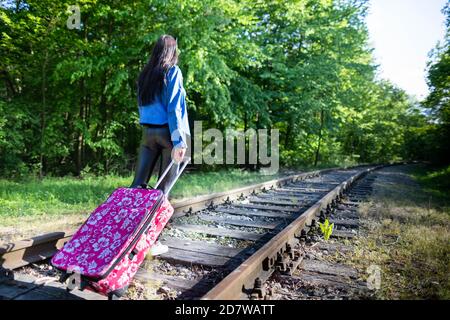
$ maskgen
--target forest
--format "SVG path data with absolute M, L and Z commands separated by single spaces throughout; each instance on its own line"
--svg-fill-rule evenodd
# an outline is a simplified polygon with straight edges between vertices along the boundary
M 280 164 L 285 167 L 307 165 L 373 163 L 396 161 L 422 160 L 445 164 L 449 162 L 450 108 L 450 5 L 442 9 L 446 16 L 447 37 L 430 54 L 427 79 L 430 95 L 421 101 L 378 76 L 379 68 L 374 59 L 365 19 L 369 8 L 368 0 L 299 0 L 295 1 L 229 0 L 128 1 L 110 0 L 9 0 L 0 2 L 0 176 L 11 179 L 27 176 L 79 176 L 87 170 L 99 175 L 111 173 L 129 173 L 135 166 L 141 135 L 137 109 L 136 80 L 140 70 L 148 60 L 154 43 L 161 34 L 170 34 L 177 38 L 180 54 L 179 66 L 183 73 L 190 122 L 203 121 L 203 128 L 278 129 L 280 133 Z M 81 22 L 80 28 L 68 28 L 67 22 L 73 14 L 67 7 L 79 5 Z

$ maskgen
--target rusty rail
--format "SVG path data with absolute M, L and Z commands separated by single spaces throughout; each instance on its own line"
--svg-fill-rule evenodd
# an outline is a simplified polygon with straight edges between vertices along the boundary
M 15 269 L 21 267 L 50 258 L 71 238 L 75 230 L 64 232 L 55 232 L 27 239 L 9 243 L 0 244 L 0 268 L 11 269 Z M 205 195 L 183 200 L 177 201 L 173 203 L 175 212 L 173 218 L 180 217 L 195 211 L 201 210 L 224 201 L 231 201 L 241 197 L 267 189 L 280 187 L 290 182 L 297 181 L 316 176 L 335 170 L 345 168 L 330 168 L 328 169 L 311 171 L 276 179 L 261 183 L 235 189 L 228 191 L 215 193 L 210 195 Z
M 268 279 L 275 269 L 279 257 L 289 255 L 294 259 L 301 259 L 301 257 L 292 254 L 292 249 L 298 245 L 301 235 L 301 231 L 310 225 L 318 214 L 329 205 L 359 178 L 372 171 L 378 169 L 383 166 L 376 166 L 359 172 L 336 187 L 307 210 L 257 251 L 234 270 L 213 288 L 208 293 L 202 297 L 202 300 L 228 300 L 253 298 L 262 299 L 266 298 L 266 294 L 261 285 L 264 281 Z
M 2 244 L 0 247 L 0 267 L 6 269 L 14 269 L 28 265 L 28 264 L 44 260 L 50 257 L 70 239 L 74 232 L 54 232 L 48 234 L 37 236 L 32 238 L 9 243 Z

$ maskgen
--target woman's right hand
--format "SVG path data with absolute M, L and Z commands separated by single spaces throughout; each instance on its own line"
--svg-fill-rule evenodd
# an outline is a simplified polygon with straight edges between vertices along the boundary
M 186 151 L 186 148 L 182 148 L 176 147 L 172 149 L 172 159 L 173 159 L 175 163 L 180 163 L 183 159 L 185 155 Z

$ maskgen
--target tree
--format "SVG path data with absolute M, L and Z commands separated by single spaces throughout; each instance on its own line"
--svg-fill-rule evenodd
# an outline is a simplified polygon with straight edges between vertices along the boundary
M 423 105 L 429 109 L 430 123 L 427 132 L 429 136 L 428 140 L 435 145 L 433 153 L 428 157 L 441 162 L 449 163 L 450 159 L 450 150 L 448 142 L 450 138 L 450 48 L 450 5 L 448 2 L 442 12 L 447 16 L 446 25 L 447 30 L 444 43 L 431 52 L 431 60 L 428 66 L 428 84 L 430 92 Z

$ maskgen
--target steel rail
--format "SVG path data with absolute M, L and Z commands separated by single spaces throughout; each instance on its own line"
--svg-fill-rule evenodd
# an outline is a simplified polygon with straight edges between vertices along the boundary
M 58 249 L 62 247 L 72 236 L 74 232 L 54 232 L 31 238 L 3 244 L 0 247 L 0 268 L 12 270 L 21 267 L 52 257 Z
M 313 219 L 337 197 L 342 195 L 354 182 L 371 171 L 384 167 L 381 165 L 362 170 L 337 186 L 307 210 L 275 236 L 229 274 L 201 298 L 203 300 L 225 300 L 248 299 L 253 294 L 260 289 L 261 282 L 267 280 L 274 271 L 277 255 L 283 254 L 287 251 L 289 247 L 294 247 L 299 238 L 303 229 L 312 223 Z M 260 298 L 264 298 L 263 295 L 257 292 Z
M 64 232 L 54 232 L 27 239 L 14 242 L 0 244 L 0 268 L 9 269 L 11 270 L 25 266 L 29 264 L 45 260 L 52 257 L 72 236 L 75 230 Z M 302 180 L 336 170 L 341 170 L 347 168 L 331 168 L 327 169 L 311 171 L 280 178 L 261 183 L 217 193 L 199 196 L 188 199 L 176 201 L 173 202 L 174 212 L 172 219 L 192 213 L 226 201 L 231 201 L 255 193 L 273 188 L 280 187 L 288 183 Z

